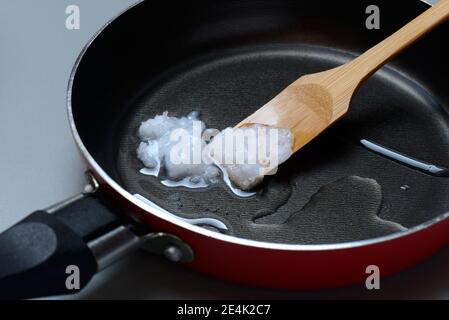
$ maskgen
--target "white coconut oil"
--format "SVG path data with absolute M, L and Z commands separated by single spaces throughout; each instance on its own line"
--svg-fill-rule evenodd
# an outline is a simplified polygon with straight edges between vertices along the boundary
M 142 122 L 138 132 L 140 143 L 137 149 L 137 156 L 145 167 L 140 170 L 141 174 L 159 177 L 163 185 L 170 187 L 205 188 L 218 182 L 221 176 L 231 191 L 239 197 L 249 197 L 256 193 L 247 191 L 259 184 L 265 175 L 274 173 L 279 165 L 288 159 L 292 153 L 293 137 L 289 130 L 256 125 L 238 129 L 228 128 L 222 131 L 207 129 L 205 123 L 199 119 L 199 113 L 195 111 L 184 117 L 170 117 L 167 112 Z M 210 139 L 211 132 L 217 132 L 214 138 Z

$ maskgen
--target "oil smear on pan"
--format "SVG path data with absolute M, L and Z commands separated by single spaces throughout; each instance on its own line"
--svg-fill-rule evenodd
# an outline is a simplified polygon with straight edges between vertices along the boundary
M 286 161 L 292 155 L 293 136 L 289 130 L 258 125 L 253 125 L 238 129 L 228 128 L 222 131 L 211 129 L 207 129 L 205 123 L 199 119 L 199 113 L 195 111 L 184 117 L 172 117 L 165 112 L 143 122 L 140 126 L 138 132 L 140 143 L 137 149 L 137 156 L 145 167 L 139 172 L 145 175 L 149 175 L 159 177 L 162 184 L 168 187 L 185 187 L 193 189 L 204 188 L 216 183 L 222 178 L 231 191 L 239 197 L 249 197 L 256 194 L 249 191 L 262 181 L 264 176 L 276 173 L 278 165 Z
M 133 194 L 136 198 L 142 201 L 152 209 L 155 209 L 167 215 L 170 215 L 190 224 L 205 227 L 209 227 L 214 229 L 219 232 L 228 232 L 228 227 L 224 223 L 217 219 L 208 217 L 198 218 L 184 218 L 174 215 L 166 210 L 160 207 L 140 194 Z
M 357 176 L 347 176 L 322 186 L 301 209 L 291 212 L 289 216 L 281 222 L 281 217 L 269 219 L 268 214 L 276 216 L 277 212 L 261 212 L 253 218 L 252 228 L 256 230 L 264 229 L 264 239 L 270 241 L 277 242 L 281 239 L 289 239 L 297 243 L 310 244 L 320 244 L 339 243 L 369 239 L 408 230 L 398 223 L 384 219 L 379 216 L 383 201 L 382 188 L 376 180 Z

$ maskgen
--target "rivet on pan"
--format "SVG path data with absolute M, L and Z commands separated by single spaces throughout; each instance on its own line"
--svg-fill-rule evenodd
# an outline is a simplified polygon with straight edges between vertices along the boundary
M 177 247 L 173 245 L 168 247 L 164 250 L 163 254 L 167 259 L 173 262 L 178 262 L 182 260 L 182 251 Z
M 88 180 L 88 184 L 84 187 L 83 193 L 86 194 L 91 194 L 95 193 L 98 189 L 99 188 L 99 184 L 95 177 L 94 176 L 90 171 L 88 171 L 85 173 Z
M 194 258 L 194 254 L 192 249 L 188 244 L 178 237 L 167 233 L 160 232 L 158 233 L 151 233 L 146 235 L 141 238 L 141 249 L 150 253 L 162 255 L 171 261 L 176 262 L 191 262 Z

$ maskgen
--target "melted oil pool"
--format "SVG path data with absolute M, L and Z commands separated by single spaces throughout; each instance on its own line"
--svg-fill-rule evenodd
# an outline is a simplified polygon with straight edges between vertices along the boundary
M 264 228 L 264 235 L 266 240 L 279 242 L 283 239 L 293 240 L 298 243 L 311 243 L 316 244 L 337 243 L 368 239 L 383 236 L 405 230 L 400 224 L 382 219 L 378 216 L 382 202 L 382 191 L 380 186 L 375 180 L 356 176 L 349 176 L 321 187 L 318 192 L 313 195 L 308 203 L 301 209 L 292 213 L 284 223 L 276 225 L 263 223 L 264 213 L 260 214 L 253 219 L 253 228 L 259 231 Z

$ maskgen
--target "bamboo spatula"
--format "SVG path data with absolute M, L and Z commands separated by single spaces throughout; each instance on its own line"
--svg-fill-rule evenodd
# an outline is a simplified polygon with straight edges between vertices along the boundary
M 437 4 L 426 11 L 395 33 L 354 60 L 346 64 L 330 70 L 318 73 L 302 76 L 265 105 L 240 123 L 235 127 L 240 127 L 253 124 L 259 124 L 290 129 L 294 137 L 293 153 L 299 150 L 347 112 L 352 98 L 363 82 L 378 69 L 396 55 L 437 26 L 449 18 L 449 0 L 440 0 Z

